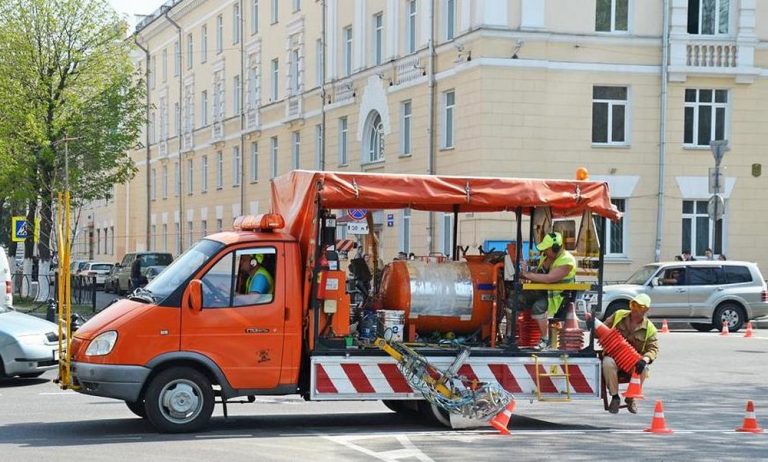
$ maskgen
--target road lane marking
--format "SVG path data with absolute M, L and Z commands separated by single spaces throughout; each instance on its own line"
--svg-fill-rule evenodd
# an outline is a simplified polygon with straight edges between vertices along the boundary
M 61 395 L 78 396 L 79 394 L 75 392 L 69 391 L 65 391 L 63 392 L 42 392 L 37 394 L 40 395 L 49 396 L 56 395 Z
M 363 435 L 354 434 L 354 435 L 335 436 L 320 434 L 318 436 L 344 446 L 348 448 L 374 458 L 387 462 L 395 462 L 404 459 L 408 459 L 415 458 L 423 462 L 434 462 L 434 460 L 425 454 L 412 443 L 406 434 L 393 435 L 385 435 L 390 438 L 394 437 L 404 447 L 383 452 L 376 452 L 366 448 L 354 442 L 359 440 L 370 439 Z

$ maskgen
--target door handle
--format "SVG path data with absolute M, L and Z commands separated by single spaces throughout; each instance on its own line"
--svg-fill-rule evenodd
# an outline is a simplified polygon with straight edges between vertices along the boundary
M 679 293 L 685 293 L 686 290 L 684 289 L 677 289 L 676 292 Z
M 723 291 L 724 289 L 724 287 L 717 287 L 716 290 L 719 291 Z

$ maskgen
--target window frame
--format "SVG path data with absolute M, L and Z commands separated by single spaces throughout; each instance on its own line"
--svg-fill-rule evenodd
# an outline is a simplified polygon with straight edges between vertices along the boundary
M 223 151 L 219 150 L 220 151 L 216 151 L 216 189 L 219 190 L 223 189 Z
M 277 102 L 279 98 L 279 59 L 277 58 L 272 59 L 270 64 L 271 84 L 270 92 L 271 94 L 271 102 Z
M 417 18 L 417 4 L 416 0 L 409 0 L 406 9 L 406 45 L 408 53 L 414 53 L 416 50 Z
M 206 89 L 201 92 L 201 128 L 208 126 L 209 121 L 208 120 L 208 93 Z
M 241 168 L 241 152 L 240 147 L 241 146 L 237 145 L 232 147 L 232 186 L 236 187 L 240 186 Z
M 384 49 L 383 51 L 384 31 L 384 21 L 383 12 L 379 12 L 373 15 L 372 34 L 372 51 L 373 65 L 381 65 L 383 61 L 383 57 Z
M 702 258 L 706 248 L 712 248 L 714 256 L 723 253 L 722 249 L 725 247 L 728 222 L 728 211 L 727 202 L 722 218 L 718 220 L 718 235 L 720 239 L 719 243 L 715 242 L 712 233 L 713 220 L 709 216 L 707 209 L 708 199 L 702 199 L 686 198 L 682 200 L 681 219 L 681 250 L 690 249 L 693 257 Z M 705 243 L 699 245 L 699 227 L 702 223 L 702 219 L 706 219 L 706 236 Z M 686 212 L 686 203 L 691 203 L 691 211 Z
M 339 118 L 338 126 L 339 136 L 339 154 L 338 163 L 340 167 L 347 166 L 349 161 L 348 158 L 348 132 L 349 134 L 348 120 L 347 115 Z
M 592 125 L 591 142 L 593 146 L 630 146 L 629 136 L 630 114 L 630 102 L 631 94 L 629 86 L 613 85 L 593 85 L 592 108 Z M 605 126 L 606 131 L 605 135 L 606 141 L 595 141 L 595 123 L 596 111 L 595 109 L 598 104 L 607 106 Z M 624 112 L 623 123 L 623 141 L 614 141 L 614 107 L 623 107 Z M 599 88 L 607 88 L 622 89 L 626 92 L 625 99 L 595 98 L 594 91 Z
M 456 0 L 446 0 L 444 5 L 445 5 L 444 37 L 446 41 L 453 40 L 456 36 L 456 20 L 457 4 Z
M 208 190 L 208 155 L 203 155 L 201 158 L 201 193 L 206 193 Z
M 342 51 L 343 55 L 342 58 L 343 76 L 346 77 L 350 76 L 352 73 L 353 42 L 353 30 L 351 25 L 343 28 L 343 46 Z
M 233 5 L 232 16 L 233 27 L 232 36 L 232 44 L 234 45 L 239 44 L 242 37 L 241 30 L 241 15 L 240 6 L 237 2 Z
M 187 189 L 187 195 L 192 195 L 194 192 L 194 180 L 193 182 L 194 174 L 194 166 L 193 159 L 187 159 L 187 169 L 188 173 L 187 178 L 188 178 Z
M 250 160 L 250 182 L 254 183 L 258 182 L 258 175 L 259 171 L 258 166 L 258 141 L 251 141 Z
M 251 35 L 257 34 L 259 30 L 259 0 L 251 0 Z
M 684 101 L 683 130 L 683 146 L 689 148 L 709 148 L 710 143 L 713 139 L 717 139 L 717 126 L 718 110 L 722 109 L 723 120 L 722 133 L 722 139 L 728 139 L 730 126 L 729 122 L 730 118 L 730 90 L 721 88 L 685 88 L 683 97 Z M 699 130 L 701 122 L 700 117 L 702 107 L 710 107 L 710 131 L 709 138 L 705 144 L 699 144 L 699 138 L 700 134 Z M 687 141 L 689 109 L 692 109 L 691 132 L 691 142 Z M 701 101 L 702 91 L 710 91 L 712 96 L 711 101 Z M 687 95 L 690 90 L 695 92 L 695 101 L 687 101 Z M 724 92 L 726 101 L 724 102 L 717 102 L 718 92 Z
M 703 15 L 702 0 L 688 0 L 687 4 L 686 31 L 689 35 L 718 37 L 722 37 L 731 35 L 732 23 L 733 20 L 732 9 L 735 2 L 733 0 L 714 0 L 715 4 L 712 28 L 713 26 L 713 33 L 703 33 Z M 727 1 L 728 5 L 725 11 L 727 15 L 725 23 L 726 30 L 724 32 L 720 30 L 720 22 L 722 10 L 722 1 Z M 697 16 L 695 25 L 696 31 L 691 32 L 694 25 L 691 22 L 692 17 L 691 4 L 692 2 L 697 2 Z
M 455 88 L 442 92 L 442 106 L 441 135 L 440 139 L 441 145 L 441 149 L 451 149 L 455 148 L 455 119 L 456 97 Z M 452 95 L 453 102 L 449 104 L 449 96 Z
M 270 178 L 276 178 L 278 175 L 279 146 L 279 141 L 277 136 L 270 137 L 270 146 L 271 150 L 270 155 Z
M 223 28 L 223 14 L 219 14 L 216 18 L 216 51 L 217 55 L 223 53 L 223 33 L 224 35 Z
M 277 24 L 279 21 L 279 0 L 272 0 L 271 4 L 270 19 L 272 25 Z
M 203 24 L 201 27 L 201 63 L 207 63 L 208 45 L 208 41 L 207 24 Z
M 292 169 L 300 169 L 300 160 L 301 148 L 300 144 L 301 142 L 301 138 L 300 131 L 294 131 L 291 133 L 292 147 Z
M 194 54 L 194 50 L 193 35 L 191 32 L 187 34 L 187 70 L 191 70 L 193 68 Z
M 630 26 L 632 17 L 632 0 L 603 0 L 610 2 L 610 22 L 607 30 L 598 28 L 599 12 L 601 5 L 601 0 L 596 0 L 595 17 L 595 32 L 603 34 L 628 34 L 630 30 Z M 626 29 L 617 29 L 618 9 L 617 1 L 626 1 L 627 4 L 626 9 Z
M 409 99 L 401 102 L 401 140 L 400 150 L 401 156 L 410 156 L 412 153 L 412 125 L 413 107 L 412 100 Z

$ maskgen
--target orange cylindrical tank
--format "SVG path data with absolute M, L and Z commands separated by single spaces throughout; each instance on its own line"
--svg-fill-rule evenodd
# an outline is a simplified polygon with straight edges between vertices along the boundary
M 404 310 L 407 327 L 414 324 L 417 332 L 426 334 L 436 331 L 443 333 L 452 332 L 459 334 L 469 334 L 491 324 L 493 301 L 495 296 L 494 277 L 494 265 L 485 262 L 483 256 L 467 256 L 467 261 L 438 263 L 415 261 L 395 261 L 386 265 L 382 273 L 381 291 L 382 309 Z

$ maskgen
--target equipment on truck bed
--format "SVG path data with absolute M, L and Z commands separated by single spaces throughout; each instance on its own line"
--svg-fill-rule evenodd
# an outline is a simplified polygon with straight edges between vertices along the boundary
M 422 394 L 428 401 L 453 414 L 457 414 L 469 419 L 488 420 L 502 412 L 507 405 L 514 400 L 513 396 L 496 383 L 487 383 L 471 381 L 457 373 L 459 369 L 469 357 L 470 349 L 462 347 L 451 365 L 444 371 L 432 365 L 421 355 L 402 343 L 387 341 L 378 337 L 373 343 L 395 359 L 401 372 L 411 387 Z

